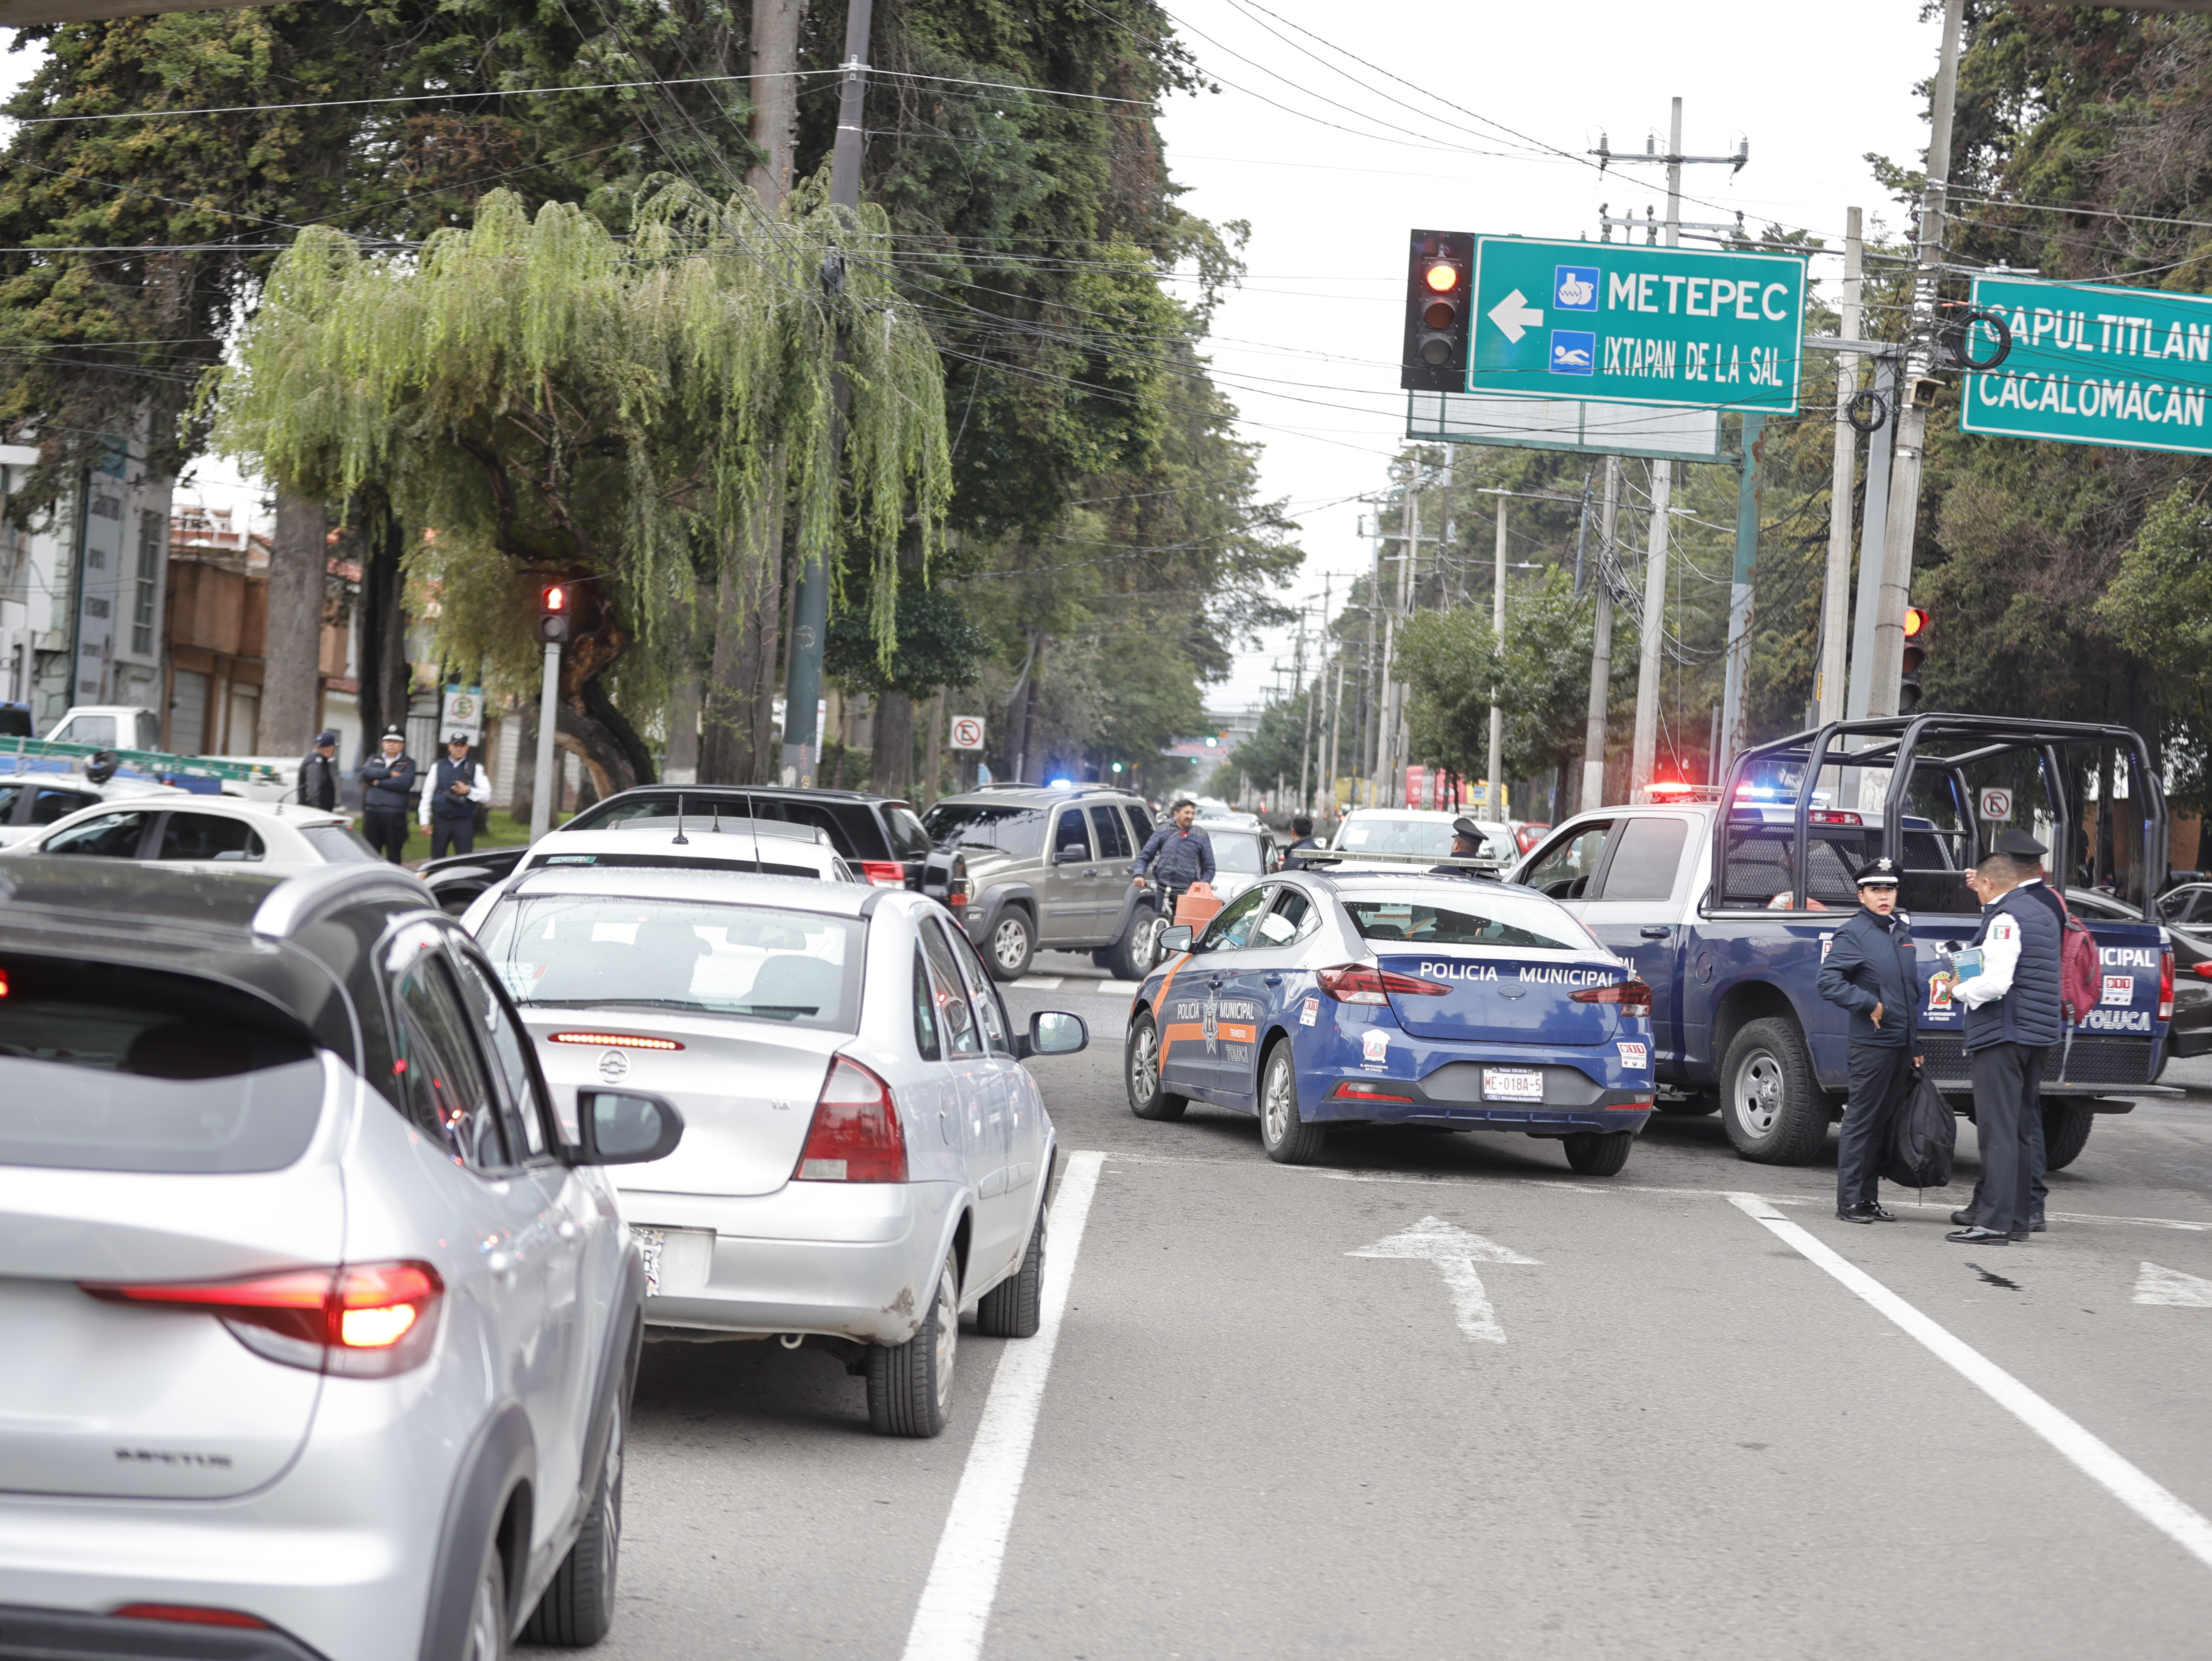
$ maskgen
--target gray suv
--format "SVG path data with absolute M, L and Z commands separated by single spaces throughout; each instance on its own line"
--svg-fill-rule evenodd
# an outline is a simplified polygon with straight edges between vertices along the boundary
M 1168 924 L 1151 896 L 1132 884 L 1133 862 L 1155 825 L 1147 804 L 1133 794 L 1109 786 L 1051 787 L 996 785 L 939 800 L 923 816 L 923 824 L 936 847 L 963 855 L 970 887 L 964 916 L 968 932 L 996 979 L 1011 982 L 1025 973 L 1036 949 L 1091 951 L 1096 962 L 1121 979 L 1140 980 L 1157 959 L 1158 935 Z

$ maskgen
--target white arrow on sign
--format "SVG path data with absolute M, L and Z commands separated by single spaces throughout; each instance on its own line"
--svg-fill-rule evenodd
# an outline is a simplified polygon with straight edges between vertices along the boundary
M 1519 344 L 1527 328 L 1541 326 L 1545 313 L 1540 309 L 1528 306 L 1523 294 L 1516 287 L 1486 314 L 1513 344 Z
M 1427 1259 L 1434 1262 L 1453 1296 L 1456 1323 L 1470 1340 L 1502 1343 L 1507 1342 L 1475 1267 L 1478 1262 L 1536 1265 L 1538 1261 L 1431 1215 L 1423 1219 L 1411 1229 L 1345 1255 L 1367 1258 Z
M 2141 1265 L 2132 1301 L 2137 1304 L 2212 1309 L 2212 1281 L 2143 1261 Z

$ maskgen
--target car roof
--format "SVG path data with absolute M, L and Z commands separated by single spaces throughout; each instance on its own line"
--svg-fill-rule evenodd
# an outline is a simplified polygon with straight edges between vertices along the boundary
M 93 814 L 130 808 L 142 802 L 156 803 L 170 810 L 208 812 L 218 816 L 276 820 L 298 827 L 346 824 L 343 815 L 294 803 L 271 802 L 155 788 L 146 795 L 112 796 L 93 806 L 76 810 L 64 820 L 82 814 Z M 6 776 L 0 776 L 0 782 L 7 782 Z
M 723 815 L 718 824 L 713 815 L 702 815 L 696 823 L 688 812 L 681 827 L 688 843 L 696 843 L 700 837 L 740 839 L 747 854 L 740 855 L 734 848 L 702 849 L 702 853 L 720 853 L 732 858 L 748 857 L 754 840 L 771 838 L 817 849 L 834 855 L 837 850 L 825 830 L 817 825 Z M 627 819 L 619 824 L 561 831 L 558 846 L 549 849 L 538 843 L 526 850 L 526 857 L 544 852 L 564 855 L 597 851 L 635 851 L 641 843 L 659 837 L 673 845 L 678 824 L 673 818 Z
M 836 916 L 860 916 L 871 909 L 870 897 L 894 892 L 862 885 L 757 873 L 674 867 L 541 866 L 520 873 L 507 890 L 501 899 L 549 895 L 677 899 L 703 904 L 768 905 Z
M 748 798 L 836 802 L 887 806 L 913 805 L 907 798 L 883 796 L 865 792 L 824 788 L 803 788 L 775 785 L 671 784 L 664 783 L 633 787 L 603 799 L 602 806 L 641 798 L 696 798 L 705 800 Z

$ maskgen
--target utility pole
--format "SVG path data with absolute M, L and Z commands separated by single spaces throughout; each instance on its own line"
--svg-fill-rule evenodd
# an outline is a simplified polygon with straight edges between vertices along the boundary
M 1308 684 L 1305 731 L 1301 752 L 1301 766 L 1298 799 L 1304 810 L 1311 812 L 1309 767 L 1313 746 L 1315 719 L 1315 697 L 1322 678 L 1318 673 L 1315 682 Z M 1323 603 L 1321 611 L 1321 631 L 1325 639 L 1328 613 L 1330 581 L 1325 574 Z M 1303 663 L 1304 621 L 1301 618 L 1300 659 Z
M 1856 436 L 1848 419 L 1848 407 L 1857 389 L 1858 355 L 1844 352 L 1838 359 L 1829 542 L 1823 593 L 1820 659 L 1817 683 L 1819 721 L 1825 724 L 1841 719 L 1846 703 L 1847 638 L 1851 551 L 1851 500 L 1856 460 Z M 1844 275 L 1840 296 L 1838 335 L 1846 341 L 1859 338 L 1863 279 L 1862 212 L 1858 207 L 1847 209 Z
M 1344 663 L 1340 651 L 1337 658 L 1328 741 L 1328 763 L 1324 782 L 1328 802 L 1333 816 L 1335 802 L 1334 783 L 1339 775 L 1340 757 L 1339 753 L 1344 680 Z
M 1419 546 L 1421 473 L 1418 461 L 1410 467 L 1405 495 L 1406 535 L 1403 538 L 1396 603 L 1385 613 L 1382 670 L 1384 709 L 1376 777 L 1376 803 L 1395 803 L 1395 795 L 1388 790 L 1386 781 L 1397 770 L 1403 689 L 1393 672 L 1395 636 L 1406 607 L 1413 562 Z
M 1379 756 L 1370 769 L 1369 717 L 1377 702 L 1378 682 L 1373 678 L 1376 640 L 1376 620 L 1381 604 L 1381 497 L 1365 498 L 1372 511 L 1370 518 L 1372 559 L 1370 594 L 1367 607 L 1367 638 L 1364 647 L 1360 678 L 1359 717 L 1356 738 L 1355 776 L 1366 776 L 1380 768 Z
M 1654 773 L 1665 619 L 1666 584 L 1670 527 L 1671 462 L 1656 461 L 1651 464 L 1651 507 L 1639 655 L 1638 690 L 1632 750 L 1629 801 L 1632 802 L 1647 791 Z
M 541 703 L 537 731 L 529 842 L 535 846 L 553 827 L 554 798 L 559 787 L 556 770 L 555 739 L 558 712 L 558 693 L 562 648 L 558 640 L 548 640 L 544 644 Z
M 1492 685 L 1488 722 L 1485 803 L 1492 819 L 1503 819 L 1501 777 L 1503 730 L 1503 715 L 1498 700 L 1504 687 L 1496 682 Z M 1492 618 L 1494 648 L 1503 654 L 1505 605 L 1505 577 L 1509 543 L 1507 497 L 1500 493 L 1496 501 L 1495 547 Z
M 781 758 L 781 779 L 785 786 L 812 788 L 819 749 L 817 709 L 821 697 L 828 605 L 831 578 L 826 556 L 811 563 L 801 558 L 789 639 L 785 726 Z M 833 204 L 857 210 L 864 133 L 863 114 L 872 0 L 848 0 L 838 119 L 832 154 L 831 198 Z M 849 390 L 841 370 L 836 381 L 836 404 L 841 429 Z
M 1721 753 L 1724 761 L 1742 747 L 1750 650 L 1754 571 L 1761 502 L 1758 468 L 1765 417 L 1758 411 L 1747 411 L 1742 414 L 1740 441 L 1738 517 L 1727 644 Z
M 1869 715 L 1889 716 L 1897 714 L 1903 649 L 1903 618 L 1910 590 L 1928 411 L 1941 388 L 1931 374 L 1933 332 L 1942 254 L 1958 59 L 1964 0 L 1946 0 L 1938 73 L 1931 100 L 1931 130 L 1905 366 L 1895 417 L 1894 464 L 1887 504 L 1887 520 L 1868 707 Z
M 1604 804 L 1604 778 L 1611 664 L 1613 602 L 1611 586 L 1607 578 L 1606 562 L 1613 559 L 1621 461 L 1616 455 L 1605 458 L 1605 481 L 1596 579 L 1594 595 L 1595 609 L 1583 769 L 1578 811 L 1587 812 Z

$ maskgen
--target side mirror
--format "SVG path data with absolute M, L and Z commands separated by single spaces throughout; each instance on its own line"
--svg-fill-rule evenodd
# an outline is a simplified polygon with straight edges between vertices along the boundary
M 1087 847 L 1079 844 L 1067 844 L 1062 846 L 1055 855 L 1054 862 L 1059 864 L 1082 862 L 1089 861 L 1090 852 Z
M 659 1097 L 633 1092 L 586 1088 L 578 1091 L 578 1128 L 581 1143 L 575 1163 L 587 1165 L 642 1164 L 665 1157 L 678 1145 L 685 1129 L 683 1118 L 673 1104 Z
M 1182 953 L 1192 950 L 1195 932 L 1189 925 L 1177 925 L 1164 930 L 1158 939 L 1158 947 L 1163 953 Z
M 1066 1012 L 1044 1011 L 1032 1015 L 1027 1033 L 1018 1038 L 1016 1045 L 1018 1059 L 1037 1056 L 1074 1054 L 1088 1047 L 1088 1025 L 1079 1016 Z

